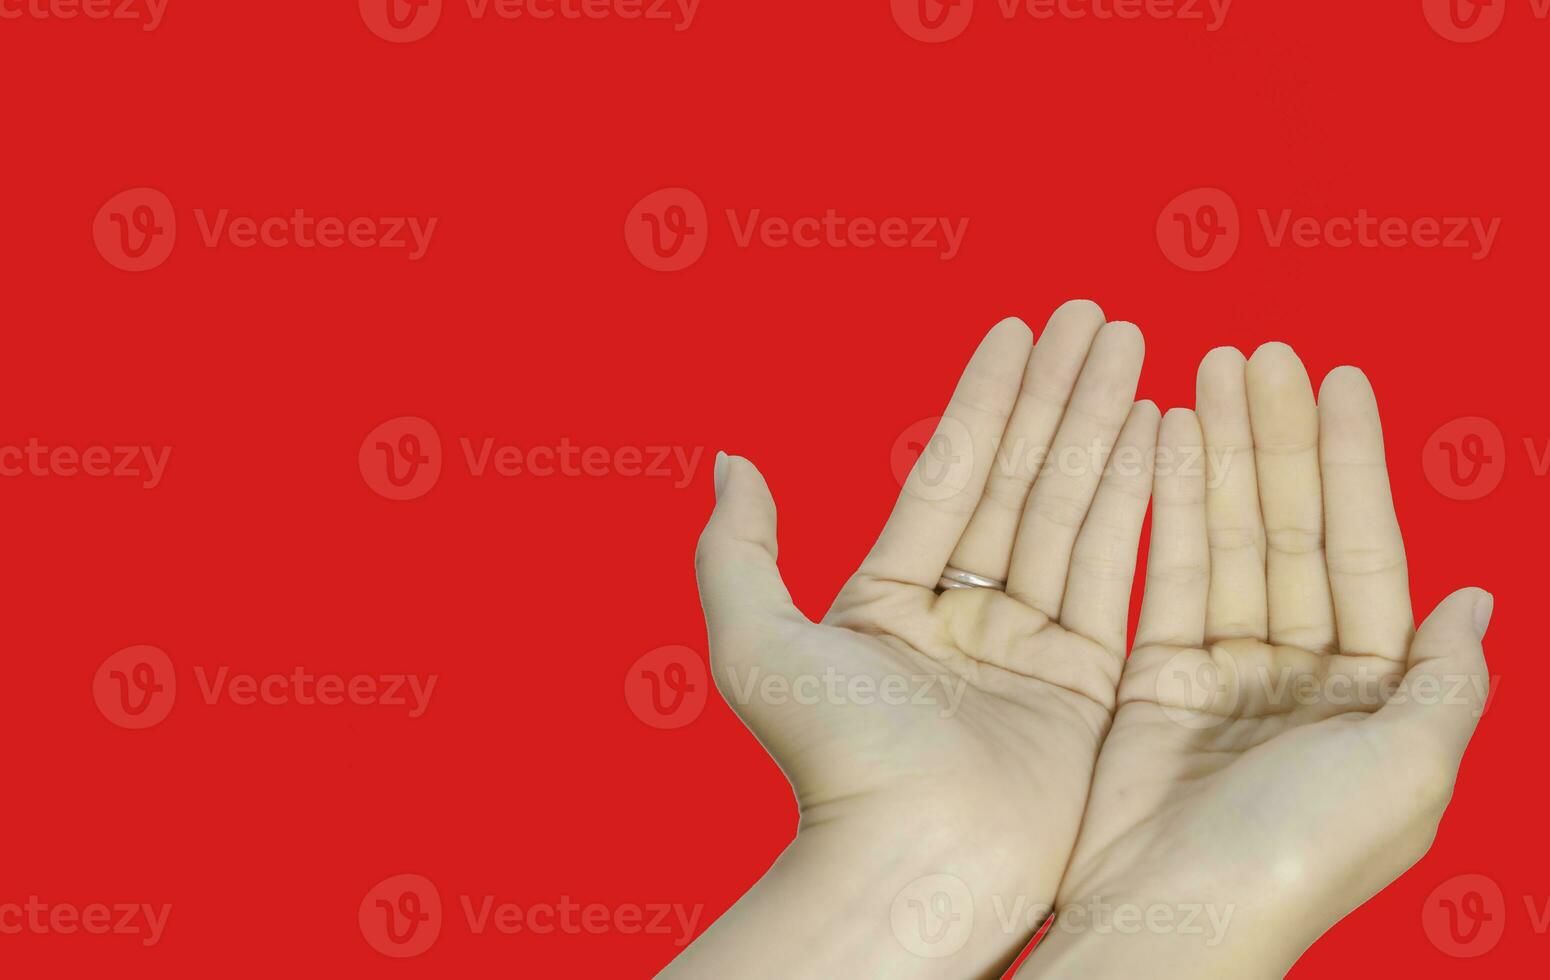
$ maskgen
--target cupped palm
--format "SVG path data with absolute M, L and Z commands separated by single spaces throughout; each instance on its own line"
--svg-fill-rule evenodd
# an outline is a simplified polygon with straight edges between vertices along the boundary
M 1263 346 L 1247 364 L 1235 349 L 1215 350 L 1200 366 L 1196 413 L 1172 410 L 1161 425 L 1146 587 L 1136 644 L 1119 687 L 1117 714 L 1099 759 L 1080 839 L 1060 891 L 1061 906 L 1101 902 L 1151 908 L 1207 907 L 1230 921 L 1227 944 L 1213 956 L 1206 932 L 1136 949 L 1164 976 L 1175 966 L 1194 976 L 1280 976 L 1315 937 L 1412 865 L 1430 846 L 1486 694 L 1486 674 L 1480 643 L 1490 612 L 1490 595 L 1473 589 L 1453 593 L 1414 631 L 1404 549 L 1389 490 L 1376 403 L 1366 378 L 1354 368 L 1339 368 L 1325 380 L 1317 404 L 1301 362 L 1282 344 Z M 1028 963 L 1029 975 L 1066 975 L 1080 963 L 1076 940 L 1054 931 Z

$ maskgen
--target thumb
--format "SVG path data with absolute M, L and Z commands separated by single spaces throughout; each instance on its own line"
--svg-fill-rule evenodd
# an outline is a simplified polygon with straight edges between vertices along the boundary
M 713 656 L 743 659 L 753 655 L 765 633 L 772 628 L 783 630 L 807 621 L 795 607 L 777 569 L 776 507 L 762 475 L 748 460 L 719 452 L 714 467 L 716 506 L 700 539 L 696 554 L 696 570 Z
M 1461 758 L 1485 706 L 1490 682 L 1482 644 L 1495 603 L 1492 594 L 1476 587 L 1457 590 L 1440 602 L 1418 629 L 1412 641 L 1400 698 L 1391 701 L 1380 713 L 1397 722 L 1422 726 L 1431 737 L 1453 753 L 1452 758 Z

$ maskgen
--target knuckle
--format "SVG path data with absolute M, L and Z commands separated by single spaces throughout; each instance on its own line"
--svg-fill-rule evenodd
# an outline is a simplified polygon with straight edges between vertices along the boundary
M 1211 549 L 1219 551 L 1241 550 L 1251 548 L 1263 551 L 1264 541 L 1264 531 L 1258 526 L 1249 527 L 1245 526 L 1225 525 L 1210 528 L 1208 534 L 1209 542 Z
M 1331 573 L 1350 576 L 1373 576 L 1393 571 L 1403 567 L 1405 563 L 1403 552 L 1388 547 L 1348 547 L 1329 551 L 1328 562 Z
M 1087 513 L 1087 502 L 1049 493 L 1039 493 L 1036 489 L 1028 502 L 1028 513 L 1056 527 L 1073 530 L 1080 527 Z
M 1267 530 L 1267 542 L 1270 550 L 1287 555 L 1303 555 L 1317 553 L 1322 550 L 1324 541 L 1322 530 L 1294 527 L 1281 527 Z

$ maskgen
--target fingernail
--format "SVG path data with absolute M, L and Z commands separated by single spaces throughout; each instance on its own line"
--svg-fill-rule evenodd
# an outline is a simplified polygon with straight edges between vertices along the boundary
M 718 498 L 722 495 L 729 466 L 729 456 L 723 451 L 718 451 L 713 469 L 713 482 L 715 491 Z
M 1490 593 L 1482 590 L 1480 595 L 1477 599 L 1474 609 L 1474 627 L 1478 637 L 1484 638 L 1491 620 L 1494 607 L 1494 596 Z

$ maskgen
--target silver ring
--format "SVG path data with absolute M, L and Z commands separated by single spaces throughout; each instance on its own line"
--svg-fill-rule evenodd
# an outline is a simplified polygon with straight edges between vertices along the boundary
M 981 588 L 1004 591 L 1006 586 L 1005 582 L 948 566 L 944 571 L 940 579 L 937 587 L 939 591 L 950 589 Z

